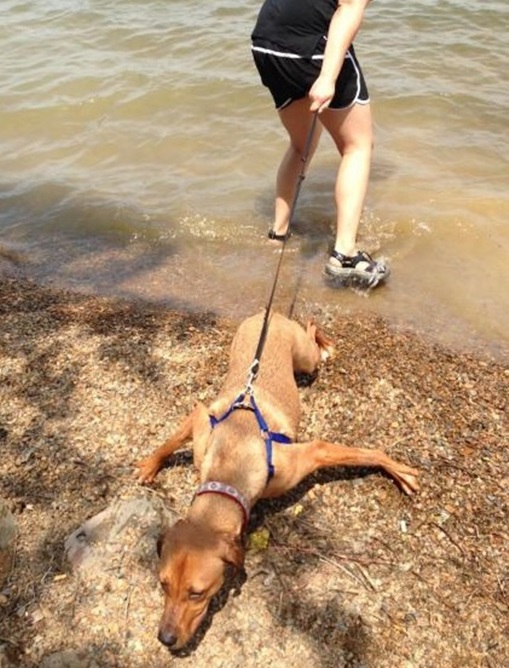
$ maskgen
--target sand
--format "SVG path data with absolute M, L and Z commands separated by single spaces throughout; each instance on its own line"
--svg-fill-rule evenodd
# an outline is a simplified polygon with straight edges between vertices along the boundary
M 155 638 L 162 602 L 153 565 L 147 565 L 145 587 L 133 586 L 128 566 L 121 573 L 125 585 L 105 596 L 92 612 L 82 596 L 77 577 L 64 558 L 63 540 L 85 520 L 121 497 L 137 493 L 133 463 L 163 441 L 196 400 L 212 400 L 226 371 L 229 344 L 238 323 L 209 314 L 179 313 L 160 306 L 75 294 L 38 286 L 23 278 L 5 275 L 0 283 L 0 494 L 13 513 L 18 529 L 14 562 L 0 593 L 0 666 L 144 667 L 149 666 L 303 666 L 436 667 L 501 666 L 507 663 L 507 573 L 508 369 L 502 359 L 449 349 L 369 315 L 342 317 L 317 312 L 324 329 L 336 342 L 337 356 L 322 368 L 314 384 L 301 390 L 303 409 L 301 439 L 317 435 L 349 445 L 376 447 L 420 469 L 421 492 L 414 498 L 405 497 L 391 479 L 378 471 L 336 469 L 315 475 L 284 499 L 258 505 L 249 528 L 252 546 L 246 558 L 246 579 L 237 595 L 226 594 L 210 616 L 197 642 L 185 653 L 173 656 Z M 152 490 L 178 514 L 184 513 L 198 479 L 185 456 L 179 456 L 175 465 L 161 473 Z

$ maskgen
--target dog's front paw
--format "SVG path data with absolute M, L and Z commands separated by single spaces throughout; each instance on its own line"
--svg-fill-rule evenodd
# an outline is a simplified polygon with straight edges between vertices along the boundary
M 153 457 L 148 457 L 135 464 L 135 465 L 138 470 L 138 476 L 137 481 L 141 484 L 147 484 L 153 482 L 153 481 L 161 468 L 161 462 Z
M 402 465 L 400 469 L 397 474 L 397 479 L 402 488 L 404 492 L 410 496 L 419 491 L 418 472 L 416 469 L 412 468 Z

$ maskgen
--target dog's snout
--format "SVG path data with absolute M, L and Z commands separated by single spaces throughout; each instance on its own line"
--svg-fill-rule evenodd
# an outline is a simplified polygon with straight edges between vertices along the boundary
M 158 634 L 158 638 L 161 643 L 170 648 L 175 646 L 177 643 L 177 637 L 174 632 L 164 629 L 160 629 Z

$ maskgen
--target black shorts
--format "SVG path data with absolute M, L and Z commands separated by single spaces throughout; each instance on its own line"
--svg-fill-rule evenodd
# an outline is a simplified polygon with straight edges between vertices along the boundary
M 318 55 L 311 57 L 303 57 L 293 54 L 279 52 L 276 47 L 266 45 L 252 44 L 252 54 L 263 84 L 270 90 L 277 110 L 283 109 L 293 101 L 306 97 L 320 73 L 323 59 L 323 55 Z M 347 53 L 344 62 L 336 83 L 335 94 L 328 108 L 337 110 L 347 108 L 356 103 L 365 104 L 369 102 L 369 93 L 358 61 L 352 44 Z

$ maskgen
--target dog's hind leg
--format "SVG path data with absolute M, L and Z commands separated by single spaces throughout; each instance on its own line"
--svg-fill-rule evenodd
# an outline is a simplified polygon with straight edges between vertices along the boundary
M 323 334 L 312 320 L 309 320 L 305 329 L 294 321 L 288 322 L 292 329 L 292 360 L 294 372 L 298 373 L 313 374 L 317 369 L 320 363 L 332 354 L 333 350 L 332 341 Z
M 269 497 L 274 497 L 284 493 L 291 489 L 308 475 L 321 468 L 335 466 L 378 467 L 383 469 L 395 479 L 406 493 L 410 495 L 419 489 L 417 478 L 418 474 L 417 470 L 394 460 L 380 450 L 349 447 L 317 439 L 306 443 L 274 447 L 274 459 L 275 475 L 267 487 L 264 496 Z
M 324 361 L 334 355 L 334 348 L 333 341 L 323 333 L 313 320 L 309 320 L 307 324 L 307 332 L 309 337 L 314 341 L 315 341 L 319 349 L 321 361 Z
M 136 463 L 136 467 L 139 469 L 138 482 L 143 483 L 148 483 L 152 482 L 170 455 L 192 437 L 195 423 L 206 409 L 204 405 L 199 403 L 187 417 L 183 421 L 178 428 L 163 445 L 158 448 L 148 457 Z

